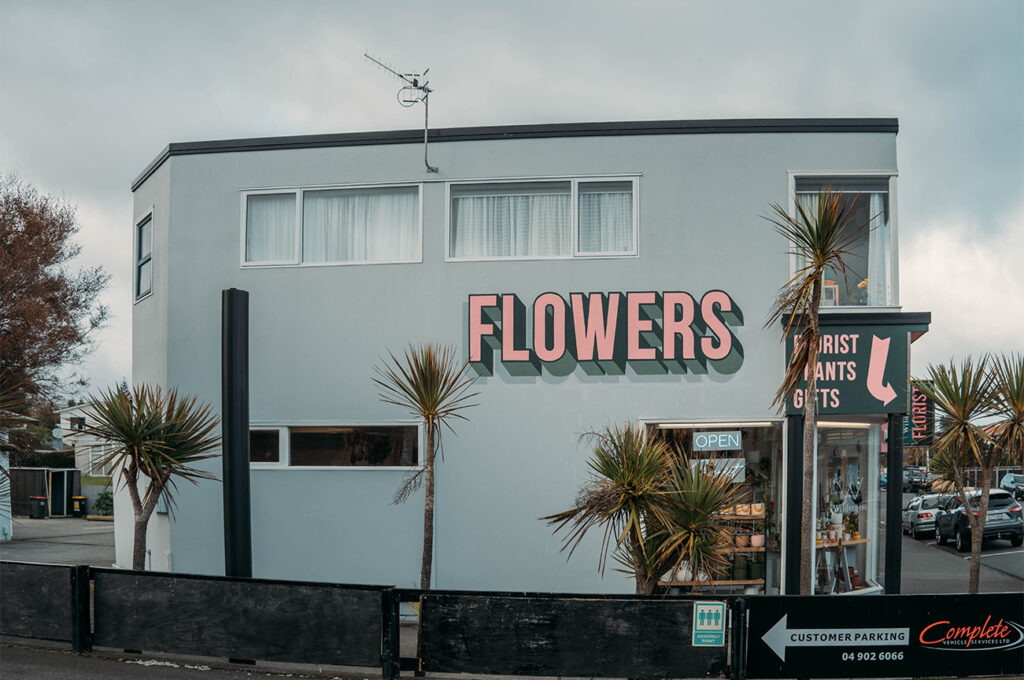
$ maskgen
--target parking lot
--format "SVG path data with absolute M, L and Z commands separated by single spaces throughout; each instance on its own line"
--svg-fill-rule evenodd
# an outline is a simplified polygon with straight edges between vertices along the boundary
M 966 592 L 971 558 L 970 552 L 960 554 L 950 542 L 941 546 L 935 543 L 933 532 L 928 532 L 915 539 L 905 534 L 902 539 L 902 592 L 912 594 Z M 1014 547 L 1006 540 L 984 540 L 982 548 L 979 592 L 1018 592 L 1024 589 L 1024 548 Z M 903 506 L 919 494 L 903 493 Z

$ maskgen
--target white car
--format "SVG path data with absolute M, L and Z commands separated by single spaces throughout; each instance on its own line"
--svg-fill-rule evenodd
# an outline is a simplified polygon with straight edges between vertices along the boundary
M 902 517 L 902 529 L 904 533 L 908 533 L 915 539 L 924 534 L 929 534 L 935 531 L 935 515 L 937 506 L 946 496 L 939 494 L 926 494 L 917 496 L 911 500 L 903 510 Z

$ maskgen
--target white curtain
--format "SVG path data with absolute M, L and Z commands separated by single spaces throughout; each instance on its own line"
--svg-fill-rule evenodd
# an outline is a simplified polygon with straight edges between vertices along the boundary
M 570 255 L 572 247 L 571 226 L 571 204 L 569 194 L 498 195 L 453 197 L 453 223 L 451 253 L 455 257 L 528 257 Z
M 872 306 L 885 306 L 889 304 L 888 291 L 888 282 L 890 278 L 890 224 L 885 213 L 885 195 L 880 193 L 871 193 L 869 203 L 870 231 L 869 236 L 867 305 Z
M 419 257 L 418 200 L 417 188 L 411 187 L 397 189 L 306 191 L 303 196 L 303 261 L 312 263 L 341 262 L 407 261 Z
M 246 262 L 275 262 L 295 260 L 295 208 L 296 195 L 292 193 L 286 194 L 256 194 L 248 196 L 246 214 Z
M 579 198 L 579 252 L 593 252 L 612 253 L 631 252 L 633 248 L 632 192 L 585 192 L 581 191 Z

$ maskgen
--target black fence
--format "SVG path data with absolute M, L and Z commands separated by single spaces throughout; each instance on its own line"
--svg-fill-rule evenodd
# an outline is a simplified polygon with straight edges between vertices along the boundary
M 453 673 L 609 677 L 646 677 L 813 678 L 1024 674 L 1024 594 L 812 597 L 774 596 L 741 597 L 582 595 L 404 590 L 382 587 L 187 575 L 6 562 L 0 562 L 0 634 L 68 642 L 75 651 L 87 651 L 92 645 L 129 650 L 218 657 L 239 661 L 279 661 L 379 668 L 386 679 L 398 677 L 400 669 Z M 420 602 L 417 657 L 399 658 L 399 602 Z

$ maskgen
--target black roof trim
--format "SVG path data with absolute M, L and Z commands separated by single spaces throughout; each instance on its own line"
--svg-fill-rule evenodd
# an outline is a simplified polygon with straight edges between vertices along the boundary
M 430 130 L 429 141 L 440 142 L 538 138 L 675 134 L 808 133 L 898 133 L 898 118 L 798 118 L 794 119 L 726 119 L 569 123 L 448 128 Z M 145 168 L 132 184 L 133 192 L 171 156 L 180 155 L 329 147 L 420 143 L 423 139 L 423 130 L 408 130 L 270 137 L 197 142 L 171 143 Z
M 931 325 L 931 312 L 917 312 L 867 311 L 863 312 L 826 312 L 818 314 L 819 326 L 890 325 L 897 325 L 926 327 Z M 796 322 L 798 326 L 803 324 L 803 315 L 797 317 Z M 784 327 L 786 322 L 784 317 L 780 322 Z

